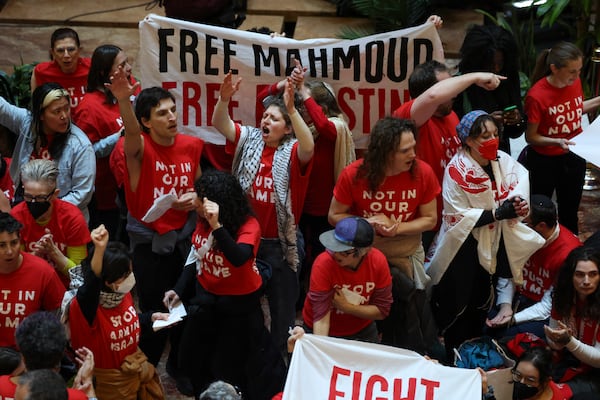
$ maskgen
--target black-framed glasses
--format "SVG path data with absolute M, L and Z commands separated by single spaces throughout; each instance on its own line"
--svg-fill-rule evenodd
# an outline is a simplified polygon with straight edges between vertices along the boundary
M 539 383 L 539 379 L 529 376 L 525 376 L 517 370 L 513 369 L 514 370 L 511 370 L 513 382 L 521 382 L 528 386 L 533 387 L 537 387 Z
M 327 249 L 326 250 L 330 255 L 337 254 L 339 254 L 343 256 L 352 256 L 357 254 L 358 250 L 357 248 L 353 248 L 345 251 L 335 252 L 331 250 Z
M 57 189 L 53 189 L 49 194 L 45 195 L 37 195 L 35 196 L 25 192 L 23 194 L 23 199 L 28 202 L 45 202 L 49 200 L 55 193 Z

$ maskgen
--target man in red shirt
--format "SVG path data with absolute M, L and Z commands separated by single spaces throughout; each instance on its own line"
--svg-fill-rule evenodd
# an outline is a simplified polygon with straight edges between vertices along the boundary
M 20 248 L 21 244 L 20 233 L 22 226 L 16 219 L 9 214 L 0 212 L 0 303 L 2 311 L 0 318 L 0 347 L 15 347 L 15 330 L 25 317 L 39 310 L 55 311 L 60 308 L 65 289 L 58 276 L 50 265 L 42 259 L 24 252 Z
M 374 230 L 366 219 L 356 217 L 347 217 L 338 222 L 335 229 L 322 233 L 319 238 L 326 250 L 315 259 L 311 275 L 309 292 L 306 297 L 303 312 L 304 324 L 316 334 L 373 342 L 379 342 L 377 328 L 373 321 L 385 318 L 388 314 L 393 300 L 392 295 L 391 275 L 385 255 L 379 250 L 371 247 L 374 239 Z

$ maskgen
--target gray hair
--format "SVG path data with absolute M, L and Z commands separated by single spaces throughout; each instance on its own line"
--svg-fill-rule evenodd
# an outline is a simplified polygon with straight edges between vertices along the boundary
M 230 384 L 220 380 L 212 383 L 209 386 L 199 397 L 200 400 L 241 400 L 242 398 L 235 388 Z
M 21 167 L 21 180 L 23 183 L 28 182 L 44 182 L 52 185 L 56 185 L 59 171 L 55 161 L 43 159 L 35 159 L 29 161 Z

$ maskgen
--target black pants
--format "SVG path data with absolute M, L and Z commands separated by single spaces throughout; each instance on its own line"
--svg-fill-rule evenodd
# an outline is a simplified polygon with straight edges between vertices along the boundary
M 578 219 L 577 215 L 582 194 L 586 167 L 586 160 L 571 152 L 557 156 L 551 156 L 541 155 L 531 148 L 529 148 L 527 154 L 527 166 L 530 172 L 531 194 L 542 194 L 551 198 L 555 190 L 558 208 L 558 221 L 574 233 L 578 235 Z
M 140 308 L 141 312 L 168 312 L 163 303 L 164 293 L 174 287 L 181 273 L 186 256 L 176 246 L 174 252 L 162 255 L 152 252 L 152 243 L 143 243 L 135 246 L 133 253 L 133 269 L 136 280 L 136 285 Z M 141 335 L 139 346 L 152 364 L 157 365 L 165 348 L 166 342 L 170 337 L 171 351 L 167 362 L 176 369 L 178 365 L 177 353 L 179 340 L 183 326 L 181 323 L 169 329 L 165 329 L 155 332 L 148 330 Z

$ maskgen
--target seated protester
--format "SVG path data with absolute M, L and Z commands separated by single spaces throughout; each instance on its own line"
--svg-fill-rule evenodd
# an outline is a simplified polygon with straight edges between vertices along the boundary
M 549 349 L 541 347 L 535 347 L 527 350 L 520 356 L 515 366 L 512 370 L 512 377 L 513 391 L 512 398 L 516 400 L 566 400 L 571 399 L 572 395 L 570 388 L 566 384 L 555 383 L 552 379 L 552 354 Z M 490 385 L 487 385 L 487 374 L 481 368 L 477 368 L 482 375 L 483 400 L 495 400 L 493 389 Z
M 24 371 L 24 365 L 22 361 L 20 353 L 16 350 L 12 348 L 4 347 L 0 347 L 0 375 L 18 375 Z
M 557 352 L 554 377 L 557 382 L 566 382 L 571 389 L 574 395 L 600 393 L 600 252 L 583 246 L 572 251 L 558 274 L 553 297 L 551 318 L 549 326 L 544 327 L 548 344 Z
M 0 291 L 2 295 L 3 321 L 11 321 L 11 324 L 0 324 L 0 346 L 7 347 L 15 347 L 15 329 L 27 316 L 39 310 L 54 311 L 59 310 L 65 290 L 63 285 L 51 266 L 45 260 L 20 250 L 20 232 L 22 225 L 13 217 L 9 214 L 0 212 L 0 247 L 3 251 L 3 257 L 0 257 Z M 28 296 L 22 296 L 25 292 Z
M 66 384 L 63 378 L 56 372 L 49 369 L 41 369 L 27 372 L 19 377 L 18 384 L 15 393 L 15 400 L 68 400 L 68 393 Z
M 15 206 L 11 211 L 12 215 L 24 225 L 21 231 L 21 240 L 24 250 L 44 259 L 54 268 L 66 288 L 70 286 L 69 270 L 79 264 L 87 255 L 87 244 L 89 240 L 89 231 L 84 217 L 79 207 L 58 198 L 60 190 L 56 187 L 59 173 L 56 162 L 42 159 L 34 159 L 23 165 L 21 172 L 21 180 L 23 187 L 23 195 L 24 201 Z
M 91 236 L 94 246 L 93 253 L 83 263 L 84 284 L 78 289 L 76 297 L 68 307 L 68 316 L 72 346 L 77 348 L 85 346 L 95 354 L 97 358 L 94 371 L 96 390 L 99 397 L 104 400 L 119 399 L 164 399 L 164 394 L 156 370 L 139 348 L 140 324 L 130 291 L 135 284 L 131 258 L 125 246 L 120 243 L 108 242 L 109 236 L 105 226 L 101 225 L 92 231 Z M 168 315 L 160 313 L 154 313 L 141 325 L 150 330 L 150 320 L 167 319 Z M 115 325 L 114 321 L 125 321 Z
M 557 210 L 553 201 L 546 196 L 533 194 L 530 200 L 530 214 L 522 221 L 545 239 L 545 244 L 530 257 L 523 267 L 523 284 L 518 286 L 518 293 L 514 297 L 514 283 L 508 280 L 497 285 L 497 289 L 505 288 L 498 297 L 496 302 L 499 308 L 506 308 L 506 312 L 499 313 L 497 318 L 487 318 L 486 323 L 489 328 L 487 333 L 496 336 L 512 336 L 518 333 L 529 332 L 534 334 L 543 339 L 545 335 L 543 326 L 548 324 L 552 301 L 551 297 L 552 289 L 557 273 L 571 251 L 582 245 L 578 237 L 566 228 L 557 222 Z M 512 303 L 516 312 L 512 313 Z
M 392 291 L 391 276 L 386 257 L 380 250 L 373 248 L 374 230 L 367 220 L 357 217 L 347 217 L 338 222 L 335 229 L 322 233 L 319 238 L 326 250 L 315 259 L 311 275 L 309 291 L 306 297 L 303 312 L 304 323 L 308 332 L 313 332 L 318 335 L 332 336 L 378 343 L 379 339 L 377 329 L 374 320 L 381 320 L 388 315 L 392 302 Z
M 46 369 L 58 371 L 66 348 L 67 338 L 64 327 L 55 315 L 49 312 L 36 312 L 25 318 L 16 330 L 15 339 L 22 356 L 27 372 Z M 14 399 L 20 376 L 5 375 L 0 377 L 0 399 Z M 82 390 L 74 389 L 67 389 L 69 400 L 87 400 L 88 396 Z M 92 373 L 82 378 L 80 374 L 76 379 L 79 382 L 84 381 L 91 383 Z M 87 368 L 82 367 L 82 372 L 86 372 Z

